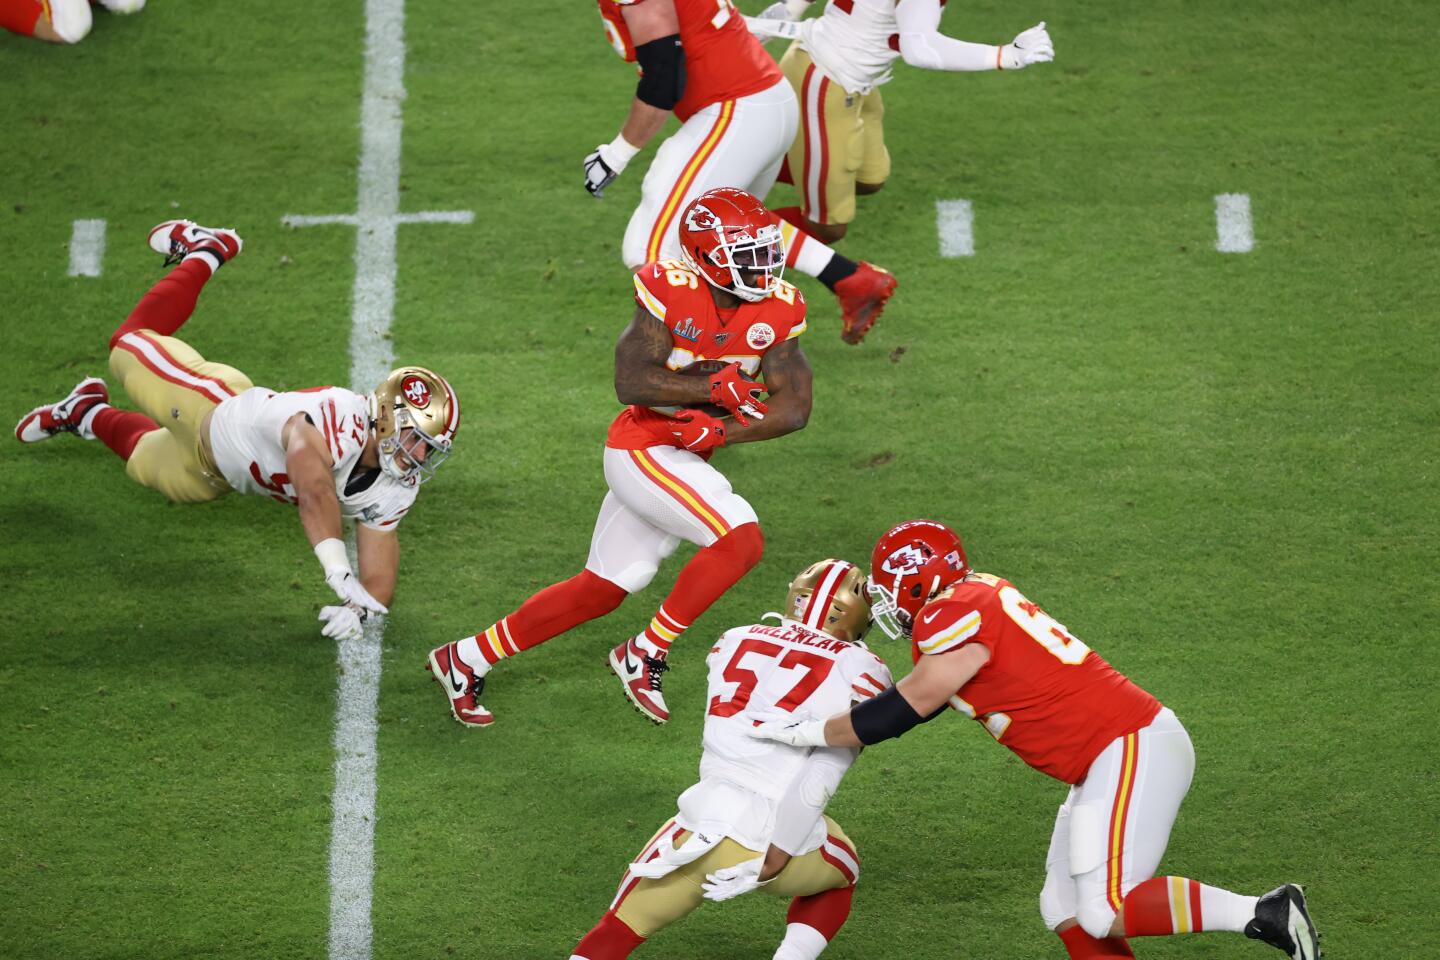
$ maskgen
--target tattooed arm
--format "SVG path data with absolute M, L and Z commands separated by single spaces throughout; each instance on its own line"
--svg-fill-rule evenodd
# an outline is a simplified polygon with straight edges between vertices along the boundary
M 671 371 L 665 366 L 672 344 L 668 329 L 645 308 L 637 306 L 635 314 L 616 344 L 615 385 L 617 397 L 621 403 L 648 406 L 695 406 L 710 402 L 709 378 L 686 376 Z
M 761 370 L 768 395 L 766 401 L 770 409 L 763 420 L 751 420 L 748 426 L 742 426 L 736 421 L 726 420 L 726 445 L 769 439 L 797 431 L 805 427 L 811 410 L 812 398 L 812 371 L 797 339 L 791 339 L 771 348 L 762 359 Z

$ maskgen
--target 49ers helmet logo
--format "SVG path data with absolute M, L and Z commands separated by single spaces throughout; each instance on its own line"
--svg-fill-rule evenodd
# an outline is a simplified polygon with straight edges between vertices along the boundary
M 720 218 L 707 207 L 701 204 L 696 204 L 686 213 L 685 224 L 688 229 L 699 231 L 718 229 L 721 225 Z
M 882 563 L 882 571 L 894 575 L 902 575 L 915 572 L 922 566 L 926 559 L 926 554 L 913 543 L 902 547 L 890 554 Z
M 424 380 L 416 376 L 409 376 L 402 383 L 402 392 L 407 402 L 417 408 L 422 409 L 429 405 L 431 397 L 431 390 Z

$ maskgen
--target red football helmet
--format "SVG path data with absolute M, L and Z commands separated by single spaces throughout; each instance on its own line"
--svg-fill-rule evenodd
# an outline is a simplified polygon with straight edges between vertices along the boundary
M 770 295 L 783 272 L 785 257 L 784 241 L 777 220 L 754 195 L 736 188 L 725 187 L 708 191 L 691 202 L 681 215 L 678 227 L 682 258 L 688 267 L 704 276 L 711 285 L 751 302 L 759 301 Z
M 867 586 L 871 594 L 875 623 L 892 639 L 908 638 L 915 617 L 919 611 L 936 593 L 965 576 L 970 570 L 960 539 L 954 531 L 941 523 L 925 520 L 913 520 L 895 526 L 881 537 L 872 552 L 870 577 Z

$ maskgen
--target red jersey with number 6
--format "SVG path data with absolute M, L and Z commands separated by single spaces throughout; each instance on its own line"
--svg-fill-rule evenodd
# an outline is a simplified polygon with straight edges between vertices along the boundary
M 709 105 L 746 96 L 767 89 L 783 79 L 777 64 L 745 26 L 744 18 L 731 0 L 673 0 L 679 23 L 680 40 L 685 54 L 685 85 L 682 97 L 672 111 L 682 122 Z M 607 34 L 613 46 L 627 61 L 635 60 L 634 46 L 618 7 L 665 0 L 598 0 Z
M 923 607 L 915 619 L 912 637 L 912 659 L 954 651 L 968 643 L 981 643 L 990 651 L 990 660 L 949 699 L 951 707 L 981 722 L 991 735 L 1035 769 L 1072 785 L 1082 781 L 1095 757 L 1113 740 L 1146 726 L 1162 707 L 1157 699 L 1124 676 L 1004 579 L 974 572 Z
M 738 362 L 746 374 L 754 378 L 759 373 L 763 356 L 776 345 L 799 336 L 806 328 L 806 302 L 797 287 L 778 279 L 774 291 L 763 300 L 724 310 L 717 307 L 707 281 L 677 260 L 662 260 L 643 265 L 633 276 L 637 303 L 669 330 L 672 347 L 665 366 L 677 372 L 700 360 L 717 360 L 725 363 Z M 632 405 L 620 413 L 611 425 L 606 446 L 617 449 L 639 449 L 659 445 L 677 445 L 669 424 L 678 407 L 647 407 Z

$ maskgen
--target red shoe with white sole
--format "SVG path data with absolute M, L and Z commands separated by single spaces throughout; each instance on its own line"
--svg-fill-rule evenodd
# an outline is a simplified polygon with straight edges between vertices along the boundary
M 82 381 L 63 399 L 55 403 L 37 407 L 20 420 L 15 431 L 16 438 L 23 443 L 37 443 L 64 432 L 73 433 L 85 439 L 95 439 L 94 433 L 88 429 L 87 416 L 96 406 L 109 402 L 108 388 L 103 380 L 91 377 Z
M 494 722 L 494 715 L 480 705 L 477 699 L 484 690 L 485 678 L 475 674 L 473 670 L 460 659 L 457 652 L 458 643 L 450 643 L 430 651 L 427 666 L 434 678 L 446 692 L 454 718 L 464 726 L 474 728 L 488 726 Z
M 669 669 L 666 657 L 650 657 L 638 645 L 633 638 L 619 645 L 610 652 L 608 660 L 610 668 L 621 681 L 626 696 L 640 713 L 657 724 L 662 724 L 668 721 L 670 715 L 664 700 L 662 690 L 662 674 Z

